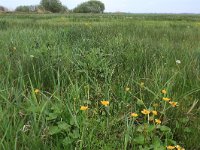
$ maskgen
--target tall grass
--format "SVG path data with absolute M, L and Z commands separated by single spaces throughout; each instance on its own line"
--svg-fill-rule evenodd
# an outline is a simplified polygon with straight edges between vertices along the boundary
M 0 124 L 0 149 L 116 149 L 145 149 L 145 146 L 139 148 L 134 138 L 135 133 L 130 120 L 130 112 L 139 112 L 144 106 L 139 102 L 144 102 L 148 108 L 155 102 L 159 102 L 162 89 L 166 89 L 170 98 L 179 103 L 178 107 L 169 109 L 162 120 L 165 125 L 171 128 L 173 135 L 173 140 L 187 149 L 200 149 L 199 140 L 200 126 L 199 111 L 200 83 L 200 35 L 199 16 L 169 15 L 79 15 L 31 15 L 14 14 L 0 16 Z M 101 105 L 102 99 L 110 101 L 109 108 Z M 79 106 L 89 106 L 89 111 L 81 111 Z M 126 92 L 126 87 L 131 89 Z M 34 91 L 39 88 L 39 93 Z M 182 63 L 176 63 L 178 59 Z

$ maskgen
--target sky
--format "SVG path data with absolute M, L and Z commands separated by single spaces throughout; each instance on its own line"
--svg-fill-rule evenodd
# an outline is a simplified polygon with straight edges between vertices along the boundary
M 200 15 L 200 0 L 99 0 L 102 1 L 105 5 L 105 11 L 108 12 L 119 12 L 138 13 L 199 13 Z M 21 5 L 35 5 L 40 3 L 40 0 L 0 0 L 0 5 L 1 5 L 13 10 L 14 9 L 18 6 Z M 72 9 L 82 2 L 86 1 L 88 0 L 59 0 L 63 3 L 62 4 L 66 6 L 70 9 Z

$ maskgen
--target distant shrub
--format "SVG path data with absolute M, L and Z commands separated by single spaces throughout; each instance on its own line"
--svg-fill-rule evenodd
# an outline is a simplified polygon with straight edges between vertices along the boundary
M 20 12 L 29 12 L 29 7 L 27 6 L 18 6 L 15 10 L 15 11 Z
M 104 9 L 105 11 L 105 7 L 104 3 L 103 3 L 99 1 L 94 0 L 90 0 L 90 1 L 82 3 L 75 8 L 74 8 L 73 12 L 78 13 L 103 13 Z
M 28 6 L 18 6 L 15 10 L 15 11 L 20 12 L 45 12 L 45 8 L 44 10 L 43 6 L 39 5 L 32 5 Z
M 45 8 L 45 10 L 55 13 L 60 12 L 62 11 L 64 7 L 63 7 L 61 2 L 59 1 L 61 0 L 41 0 L 40 4 Z

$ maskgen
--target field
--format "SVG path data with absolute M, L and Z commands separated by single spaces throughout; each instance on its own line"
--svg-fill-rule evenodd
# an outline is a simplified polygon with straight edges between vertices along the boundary
M 104 14 L 98 15 L 84 14 L 0 14 L 0 150 L 45 150 L 49 149 L 56 150 L 62 149 L 107 150 L 156 150 L 175 149 L 180 150 L 179 145 L 187 150 L 200 150 L 200 43 L 200 15 L 172 15 L 136 14 Z

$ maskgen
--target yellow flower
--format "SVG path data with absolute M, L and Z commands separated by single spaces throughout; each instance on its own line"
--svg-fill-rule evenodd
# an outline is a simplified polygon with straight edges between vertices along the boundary
M 167 146 L 167 148 L 168 150 L 172 150 L 175 149 L 175 146 Z
M 167 101 L 167 102 L 171 100 L 170 98 L 165 97 L 161 98 L 165 101 Z
M 107 107 L 109 105 L 109 101 L 104 101 L 106 100 L 102 101 L 101 100 L 101 104 Z
M 126 87 L 125 90 L 127 92 L 131 89 L 128 87 Z
M 170 103 L 172 107 L 174 107 L 178 106 L 178 103 L 176 102 L 169 102 L 169 105 Z
M 85 111 L 88 109 L 88 106 L 82 106 L 81 105 L 80 110 Z
M 161 120 L 159 119 L 155 119 L 155 121 L 157 124 L 161 124 Z
M 41 91 L 38 89 L 36 89 L 34 90 L 35 94 L 37 94 Z
M 153 115 L 157 115 L 158 114 L 157 111 L 153 110 L 155 111 L 152 111 Z
M 144 109 L 140 112 L 145 115 L 146 115 L 150 113 L 150 111 L 146 109 Z
M 161 92 L 164 94 L 168 93 L 167 92 L 164 88 Z
M 131 113 L 131 116 L 134 117 L 138 117 L 138 114 L 136 113 Z
M 13 47 L 14 52 L 16 49 L 16 47 Z
M 175 146 L 177 150 L 183 150 L 185 148 L 183 148 L 179 145 L 177 145 Z
M 174 147 L 178 150 L 184 150 L 186 149 L 180 146 L 181 145 L 177 145 Z

